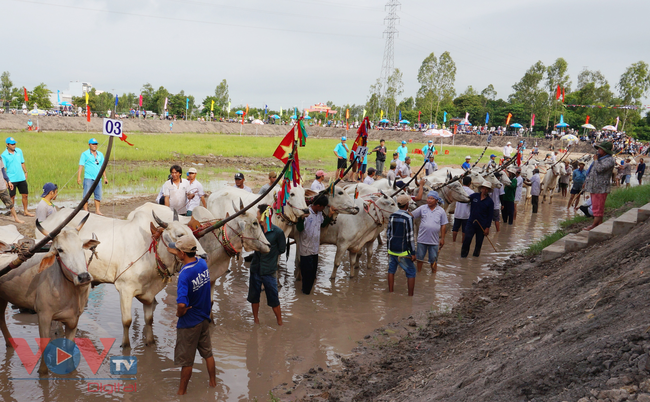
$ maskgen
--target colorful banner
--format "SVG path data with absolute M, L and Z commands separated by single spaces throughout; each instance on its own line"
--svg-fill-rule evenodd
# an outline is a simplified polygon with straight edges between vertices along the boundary
M 143 98 L 142 94 L 140 94 L 139 99 L 139 107 L 141 108 L 142 106 Z M 87 93 L 86 95 L 86 99 L 88 99 Z
M 589 124 L 590 117 L 588 114 L 586 117 L 586 120 L 585 124 Z
M 595 105 L 584 105 L 568 104 L 563 105 L 566 107 L 577 107 L 588 108 L 611 109 L 629 109 L 633 110 L 644 109 L 650 109 L 650 105 L 643 105 L 639 106 L 635 105 L 613 105 L 609 106 Z
M 447 113 L 445 110 L 443 117 L 443 122 L 446 123 L 447 121 Z
M 118 105 L 118 96 L 116 93 L 115 100 L 115 107 L 119 106 Z M 166 110 L 166 107 L 165 108 Z
M 168 99 L 166 96 L 164 104 L 164 108 L 165 112 L 167 109 Z
M 535 123 L 535 114 L 533 113 L 531 117 L 531 125 L 530 123 L 531 128 L 534 127 Z
M 24 87 L 24 98 L 25 102 L 28 102 L 29 101 L 28 94 L 26 87 Z
M 211 103 L 211 111 L 212 113 L 214 106 L 214 102 L 216 101 L 212 100 Z
M 421 117 L 422 112 L 420 111 L 418 111 L 418 123 L 420 123 Z M 364 115 L 365 117 L 365 114 Z
M 505 125 L 506 127 L 509 126 L 510 121 L 512 116 L 512 113 L 508 113 Z
M 89 95 L 87 91 L 85 94 L 85 98 L 86 104 L 87 106 L 89 102 Z M 142 96 L 140 96 L 140 107 L 142 104 Z
M 489 112 L 487 112 L 486 115 L 485 124 L 487 125 L 489 121 Z
M 87 117 L 87 121 L 90 122 L 91 120 L 91 113 L 90 108 L 87 104 L 86 108 L 87 110 L 86 109 Z

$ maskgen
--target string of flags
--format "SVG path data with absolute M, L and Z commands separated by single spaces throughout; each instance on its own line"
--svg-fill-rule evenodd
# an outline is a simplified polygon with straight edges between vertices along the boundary
M 629 109 L 633 110 L 644 109 L 650 109 L 650 105 L 640 105 L 642 106 L 634 105 L 613 105 L 609 106 L 595 105 L 582 105 L 568 104 L 563 106 L 568 107 L 576 107 L 587 108 L 610 109 Z
M 291 164 L 285 172 L 281 186 L 281 190 L 278 192 L 276 200 L 273 207 L 277 213 L 282 213 L 289 199 L 290 191 L 291 187 L 299 185 L 301 178 L 298 154 L 298 147 L 293 153 L 293 145 L 295 140 L 298 146 L 303 147 L 306 145 L 307 134 L 302 115 L 293 127 L 283 139 L 273 154 L 274 156 L 285 164 L 291 160 Z

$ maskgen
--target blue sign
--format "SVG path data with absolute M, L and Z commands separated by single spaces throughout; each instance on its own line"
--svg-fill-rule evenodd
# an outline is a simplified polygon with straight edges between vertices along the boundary
M 77 368 L 80 362 L 81 358 L 80 350 L 74 342 L 64 338 L 59 338 L 50 341 L 43 353 L 43 358 L 48 369 L 53 373 L 61 375 L 69 374 Z
M 133 375 L 137 374 L 137 357 L 133 356 L 111 356 L 110 359 L 110 373 L 114 375 Z

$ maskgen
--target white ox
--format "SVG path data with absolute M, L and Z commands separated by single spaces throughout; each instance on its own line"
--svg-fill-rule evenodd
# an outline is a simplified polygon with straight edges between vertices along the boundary
M 549 165 L 544 177 L 541 182 L 541 188 L 543 197 L 542 202 L 543 203 L 546 201 L 547 193 L 549 194 L 549 204 L 552 203 L 553 194 L 558 182 L 559 176 L 566 174 L 566 170 L 564 162 L 558 162 L 550 166 Z
M 80 231 L 89 215 L 87 215 L 77 228 L 65 228 L 53 239 L 49 253 L 40 253 L 27 260 L 21 265 L 0 278 L 0 327 L 7 347 L 17 347 L 9 331 L 5 319 L 5 312 L 8 302 L 22 308 L 35 310 L 38 316 L 39 338 L 49 338 L 52 320 L 65 324 L 65 337 L 72 342 L 76 333 L 79 318 L 86 306 L 92 277 L 87 270 L 86 257 L 83 250 L 96 246 L 100 243 L 93 234 L 92 238 L 83 240 L 80 236 Z M 39 370 L 39 374 L 46 374 L 48 369 L 43 358 Z M 42 229 L 37 221 L 37 229 Z
M 355 215 L 340 215 L 334 224 L 321 229 L 320 243 L 336 245 L 336 251 L 333 270 L 330 279 L 335 279 L 337 270 L 342 261 L 346 251 L 349 253 L 350 269 L 350 278 L 354 277 L 355 269 L 359 269 L 359 260 L 363 250 L 367 251 L 367 266 L 370 267 L 373 242 L 386 226 L 390 215 L 398 210 L 396 202 L 384 194 L 379 196 L 368 196 L 364 199 L 358 198 L 354 203 L 362 211 Z
M 236 217 L 221 228 L 207 234 L 198 240 L 208 256 L 207 263 L 210 274 L 211 294 L 214 298 L 214 285 L 217 279 L 225 274 L 228 270 L 231 258 L 237 253 L 241 252 L 244 247 L 249 251 L 259 251 L 263 253 L 269 253 L 269 244 L 257 220 L 249 222 L 245 217 Z M 192 217 L 180 216 L 179 221 L 194 230 L 200 225 L 213 224 L 216 220 L 213 214 L 205 208 L 200 206 L 194 208 Z M 146 203 L 129 214 L 129 219 L 140 210 L 149 214 L 153 211 L 161 220 L 168 221 L 173 220 L 173 211 L 168 207 L 153 203 Z M 229 249 L 227 251 L 224 245 Z
M 155 297 L 167 284 L 173 275 L 179 271 L 182 265 L 174 255 L 168 252 L 166 245 L 179 239 L 184 236 L 194 236 L 189 227 L 175 220 L 167 222 L 162 221 L 152 214 L 143 211 L 134 214 L 130 220 L 113 219 L 93 214 L 80 232 L 82 234 L 97 233 L 100 238 L 105 239 L 97 248 L 97 255 L 89 266 L 89 270 L 93 277 L 93 283 L 113 283 L 119 293 L 123 331 L 122 347 L 130 347 L 129 329 L 132 322 L 132 303 L 134 297 L 143 303 L 146 345 L 154 344 L 152 327 Z M 73 211 L 64 207 L 46 219 L 42 225 L 47 228 L 55 228 Z M 205 255 L 202 245 L 197 244 L 197 255 Z M 75 217 L 71 223 L 79 221 L 79 217 Z
M 246 191 L 232 187 L 227 187 L 211 194 L 207 203 L 208 210 L 218 219 L 224 219 L 227 214 L 233 214 L 237 211 L 236 207 L 238 204 L 240 209 L 256 200 L 259 196 Z M 291 187 L 289 194 L 289 198 L 283 212 L 279 214 L 275 213 L 272 216 L 272 223 L 280 228 L 285 233 L 285 237 L 289 236 L 298 219 L 308 215 L 309 211 L 305 199 L 305 190 L 301 185 Z M 257 205 L 262 204 L 272 205 L 274 201 L 273 191 L 256 205 L 248 210 L 245 214 L 249 219 L 255 219 L 258 211 Z

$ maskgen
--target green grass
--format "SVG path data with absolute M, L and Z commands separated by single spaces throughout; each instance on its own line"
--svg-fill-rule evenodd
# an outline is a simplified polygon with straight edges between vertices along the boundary
M 612 215 L 610 219 L 621 215 L 629 209 L 627 208 L 620 209 L 630 202 L 630 208 L 640 207 L 650 202 L 650 185 L 645 185 L 627 188 L 616 188 L 608 195 L 605 206 L 605 211 L 606 215 L 613 210 L 619 210 Z M 560 229 L 552 233 L 545 236 L 540 240 L 530 245 L 523 253 L 526 257 L 540 254 L 544 248 L 569 234 L 563 230 L 577 223 L 591 221 L 591 218 L 581 215 L 559 222 Z
M 128 139 L 134 146 L 129 146 L 119 140 L 115 140 L 110 164 L 106 171 L 111 185 L 104 188 L 105 194 L 156 192 L 168 174 L 168 162 L 189 156 L 214 154 L 229 157 L 271 158 L 280 141 L 281 137 L 259 137 L 217 134 L 144 134 L 130 133 Z M 96 137 L 100 143 L 99 150 L 105 154 L 108 137 L 95 133 L 61 132 L 47 132 L 41 133 L 24 132 L 12 134 L 24 153 L 30 188 L 30 201 L 38 201 L 43 183 L 52 182 L 60 186 L 61 198 L 72 198 L 81 193 L 81 186 L 76 184 L 76 175 L 80 154 L 88 148 L 88 138 Z M 333 151 L 339 139 L 308 138 L 307 146 L 298 150 L 303 167 L 320 168 L 333 172 L 337 166 Z M 440 151 L 440 142 L 436 146 L 440 154 L 435 157 L 439 166 L 460 165 L 468 154 L 475 160 L 483 149 L 478 147 L 450 146 L 444 145 L 443 149 L 450 152 L 446 155 Z M 223 168 L 202 167 L 199 180 L 224 172 L 235 172 L 237 166 Z M 419 169 L 423 162 L 422 155 L 411 154 L 415 169 Z M 386 145 L 389 152 L 388 161 L 392 153 L 400 144 L 396 141 L 388 141 Z M 407 144 L 409 151 L 423 147 L 425 142 Z M 379 141 L 369 141 L 369 149 L 379 145 Z M 369 158 L 369 165 L 374 165 L 375 155 Z M 133 162 L 152 162 L 142 164 Z M 351 147 L 352 138 L 348 143 Z

